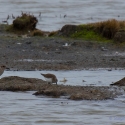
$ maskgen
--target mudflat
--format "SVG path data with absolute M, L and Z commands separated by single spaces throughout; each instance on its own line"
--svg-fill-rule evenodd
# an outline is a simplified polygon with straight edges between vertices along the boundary
M 117 69 L 118 68 L 125 69 L 125 48 L 123 45 L 122 47 L 112 43 L 107 43 L 92 41 L 88 41 L 80 39 L 76 39 L 57 37 L 30 37 L 26 35 L 21 35 L 21 36 L 13 34 L 8 33 L 4 31 L 2 26 L 0 26 L 0 58 L 1 56 L 0 64 L 5 64 L 8 70 L 72 70 L 77 69 L 77 70 L 93 68 L 109 68 L 110 71 L 113 68 Z M 29 79 L 25 78 L 11 77 L 7 77 L 0 80 L 0 91 L 37 91 L 34 95 L 45 95 L 55 97 L 65 96 L 67 98 L 75 100 L 87 99 L 88 100 L 95 100 L 112 99 L 123 93 L 119 87 L 108 86 L 106 87 L 102 86 L 98 87 L 92 86 L 82 86 L 84 87 L 79 86 L 49 85 L 44 81 L 36 79 L 30 78 Z
M 34 37 L 20 36 L 3 32 L 1 29 L 0 34 L 0 58 L 1 56 L 0 64 L 5 64 L 8 68 L 8 70 L 61 70 L 71 70 L 75 69 L 82 70 L 80 69 L 99 68 L 120 68 L 124 69 L 125 67 L 125 47 L 120 47 L 111 43 L 107 43 L 88 41 L 80 39 L 79 40 L 67 38 L 57 37 Z
M 16 76 L 12 76 L 8 77 L 5 77 L 1 79 L 0 80 L 0 91 L 14 91 L 12 92 L 19 91 L 38 91 L 32 94 L 37 96 L 39 95 L 43 95 L 49 97 L 57 98 L 62 97 L 66 99 L 77 100 L 100 100 L 109 99 L 113 99 L 123 94 L 123 90 L 121 88 L 112 86 L 102 86 L 104 87 L 98 86 L 74 86 L 64 85 L 48 84 L 47 82 L 40 79 L 32 78 L 24 78 Z

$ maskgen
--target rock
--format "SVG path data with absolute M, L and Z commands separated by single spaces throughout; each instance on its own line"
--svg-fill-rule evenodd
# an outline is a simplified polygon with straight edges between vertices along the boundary
M 109 85 L 112 85 L 121 86 L 125 86 L 125 77 L 120 80 L 112 84 Z
M 77 28 L 79 28 L 75 25 L 66 25 L 64 26 L 63 26 L 61 30 L 60 30 L 58 34 L 62 35 L 63 36 L 67 36 L 67 37 L 71 35 L 73 33 L 77 32 Z
M 74 100 L 83 100 L 83 98 L 82 94 L 78 94 L 80 93 L 76 94 L 72 94 L 69 99 Z
M 125 30 L 119 30 L 119 31 L 115 33 L 114 37 L 114 41 L 118 43 L 121 42 L 119 43 L 124 42 L 125 42 Z
M 31 41 L 27 41 L 26 44 L 31 44 L 32 42 Z
M 42 95 L 51 96 L 56 98 L 61 96 L 62 94 L 60 91 L 51 89 L 47 89 L 49 90 L 43 90 L 35 93 L 32 95 Z
M 9 77 L 5 77 L 1 79 L 0 80 L 0 90 L 9 91 L 29 91 L 33 90 L 31 91 L 35 90 L 39 90 L 37 89 L 44 84 L 46 84 L 46 82 L 40 79 L 32 78 L 26 78 L 15 76 L 11 76 Z

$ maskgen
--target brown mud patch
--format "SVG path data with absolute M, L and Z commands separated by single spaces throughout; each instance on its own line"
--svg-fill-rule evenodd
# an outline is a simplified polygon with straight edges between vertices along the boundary
M 39 34 L 46 36 L 48 35 L 48 33 L 44 33 L 38 30 L 34 30 L 33 34 L 30 36 L 24 35 L 17 35 L 6 32 L 6 26 L 4 25 L 0 25 L 0 44 L 1 42 L 0 51 L 0 58 L 1 56 L 0 64 L 5 64 L 9 71 L 10 70 L 41 70 L 71 70 L 78 69 L 101 68 L 116 68 L 114 69 L 120 68 L 124 69 L 125 67 L 125 51 L 124 53 L 125 47 L 123 46 L 119 46 L 115 44 L 109 43 L 97 42 L 79 39 L 71 39 L 58 37 L 44 37 L 36 36 Z M 65 33 L 66 29 L 61 30 Z M 68 25 L 69 30 L 70 32 L 70 28 Z M 31 36 L 35 36 L 34 35 L 37 37 L 31 37 Z M 73 27 L 72 25 L 71 30 Z
M 125 77 L 120 80 L 112 84 L 109 85 L 121 86 L 125 86 Z
M 24 78 L 16 76 L 11 76 L 9 77 L 5 77 L 1 79 L 0 80 L 0 90 L 3 91 L 38 91 L 33 94 L 36 95 L 43 95 L 52 97 L 57 98 L 63 96 L 68 99 L 75 100 L 100 100 L 109 99 L 113 99 L 119 95 L 123 94 L 122 93 L 121 89 L 117 87 L 110 87 L 106 86 L 101 87 L 95 86 L 74 86 L 64 85 L 46 84 L 48 83 L 40 79 L 32 78 Z

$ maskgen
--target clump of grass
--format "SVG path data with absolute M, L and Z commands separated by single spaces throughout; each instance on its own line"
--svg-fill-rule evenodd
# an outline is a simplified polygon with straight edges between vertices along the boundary
M 71 37 L 74 38 L 80 38 L 88 40 L 101 41 L 112 41 L 112 39 L 113 39 L 116 32 L 120 30 L 124 30 L 125 28 L 125 21 L 118 21 L 114 19 L 112 19 L 110 20 L 105 21 L 94 23 L 86 24 L 77 26 L 77 30 L 76 32 L 71 34 Z
M 16 29 L 20 30 L 24 29 L 33 30 L 36 28 L 36 25 L 38 21 L 37 18 L 32 15 L 24 13 L 21 15 L 22 16 L 16 18 L 13 22 L 13 27 Z
M 53 31 L 48 34 L 49 37 L 54 36 L 59 32 L 57 31 Z
M 13 27 L 12 23 L 11 25 L 7 25 L 6 27 L 6 31 L 9 32 L 14 33 L 20 35 L 21 34 L 25 34 L 29 32 L 27 30 L 23 30 L 22 28 L 22 30 L 18 30 L 14 28 Z
M 13 32 L 17 34 L 24 34 L 30 32 L 28 31 L 32 31 L 36 29 L 36 25 L 38 21 L 37 18 L 32 15 L 24 13 L 20 16 L 19 16 L 14 20 L 12 25 L 8 25 L 8 26 L 6 30 L 10 32 Z
M 74 38 L 81 38 L 85 40 L 89 40 L 100 41 L 107 41 L 109 40 L 105 38 L 100 34 L 94 31 L 92 26 L 88 24 L 84 24 L 86 25 L 79 25 L 77 29 L 78 29 L 75 33 L 71 34 L 71 37 Z
M 125 21 L 118 21 L 114 19 L 112 19 L 110 20 L 104 21 L 91 24 L 88 24 L 91 26 L 94 31 L 100 34 L 104 37 L 110 39 L 112 39 L 117 31 L 122 30 L 120 29 L 125 29 Z
M 38 30 L 35 30 L 31 32 L 31 36 L 44 36 L 44 32 L 41 32 L 43 31 L 36 29 Z

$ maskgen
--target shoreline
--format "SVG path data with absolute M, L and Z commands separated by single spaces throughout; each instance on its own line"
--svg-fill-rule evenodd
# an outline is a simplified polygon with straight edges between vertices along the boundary
M 6 25 L 0 25 L 0 45 L 1 43 L 0 52 L 0 58 L 1 56 L 0 64 L 2 64 L 6 65 L 7 69 L 10 70 L 24 70 L 28 71 L 43 70 L 79 70 L 88 69 L 109 68 L 110 71 L 113 67 L 115 69 L 119 68 L 124 69 L 125 67 L 125 47 L 120 44 L 116 44 L 110 41 L 111 42 L 101 41 L 103 42 L 89 40 L 77 39 L 69 38 L 64 35 L 66 35 L 70 34 L 72 28 L 75 32 L 78 27 L 74 25 L 66 25 L 62 27 L 61 31 L 57 32 L 62 34 L 62 36 L 57 35 L 53 36 L 37 36 L 19 35 L 13 34 L 6 31 Z M 116 21 L 114 22 L 120 23 L 115 20 L 111 20 L 111 22 Z M 84 27 L 82 30 L 85 31 Z M 105 23 L 109 23 L 108 21 Z M 100 22 L 103 23 L 105 22 Z
M 40 37 L 20 38 L 16 38 L 4 37 L 0 36 L 0 41 L 1 45 L 0 50 L 0 55 L 1 57 L 0 64 L 4 64 L 9 68 L 7 69 L 20 70 L 76 70 L 89 69 L 106 68 L 115 69 L 120 68 L 124 69 L 125 68 L 125 64 L 124 47 L 122 48 L 117 48 L 113 46 L 110 44 L 100 44 L 88 41 L 59 38 L 48 38 Z M 104 51 L 101 49 L 103 46 L 108 50 Z M 64 47 L 65 43 L 72 44 L 69 46 L 65 46 Z
M 104 70 L 108 71 L 119 70 L 125 70 L 125 68 L 90 68 L 78 69 L 74 69 L 68 70 L 64 69 L 60 70 L 50 70 L 42 69 L 44 70 L 40 69 L 42 70 L 37 69 L 33 70 L 24 70 L 26 69 L 22 70 L 14 69 L 7 68 L 7 69 L 4 70 L 7 71 L 84 71 L 82 70 L 87 71 L 99 71 Z
M 113 99 L 119 97 L 119 96 L 124 94 L 123 89 L 119 87 L 111 86 L 80 86 L 62 85 L 48 84 L 47 82 L 42 80 L 43 79 L 31 78 L 26 78 L 15 76 L 8 76 L 10 77 L 5 77 L 0 79 L 0 91 L 10 91 L 14 92 L 21 91 L 23 92 L 28 91 L 36 91 L 36 92 L 32 94 L 36 96 L 43 95 L 47 97 L 55 98 L 59 98 L 62 96 L 66 97 L 65 98 L 65 99 L 76 100 L 102 100 Z
M 65 70 L 67 71 L 74 70 L 78 71 L 83 70 L 96 70 L 105 69 L 109 71 L 116 70 L 116 69 L 123 70 L 125 69 L 125 56 L 124 47 L 120 47 L 112 44 L 112 43 L 101 43 L 79 39 L 74 39 L 54 37 L 24 37 L 11 34 L 4 32 L 1 28 L 0 33 L 0 58 L 1 56 L 0 64 L 3 65 L 3 63 L 7 67 L 6 71 L 34 71 L 39 70 L 37 71 L 47 70 L 51 71 L 54 70 L 58 71 L 59 70 Z M 53 96 L 61 96 L 67 94 L 71 97 L 67 99 L 78 100 L 84 100 L 82 99 L 91 100 L 95 100 L 112 99 L 122 94 L 119 89 L 121 89 L 120 87 L 116 92 L 115 88 L 112 92 L 111 90 L 115 87 L 108 86 L 107 88 L 103 86 L 97 87 L 88 86 L 79 87 L 73 86 L 49 85 L 44 81 L 36 79 L 30 78 L 22 78 L 16 77 L 10 76 L 12 77 L 5 77 L 0 80 L 1 91 L 26 91 L 37 90 L 38 94 Z M 97 92 L 100 96 L 98 98 Z M 40 89 L 39 86 L 43 86 Z M 34 89 L 34 87 L 37 88 L 38 89 Z M 61 94 L 59 90 L 61 90 Z M 75 94 L 71 92 L 75 92 Z

